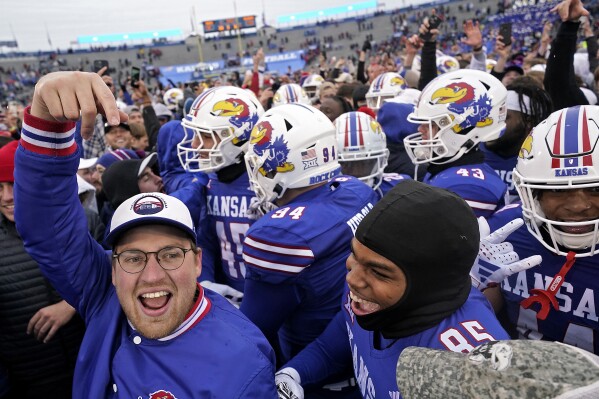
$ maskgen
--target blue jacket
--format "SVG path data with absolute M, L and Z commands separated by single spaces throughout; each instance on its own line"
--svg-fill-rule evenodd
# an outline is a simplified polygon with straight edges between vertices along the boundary
M 274 354 L 266 339 L 250 321 L 218 295 L 198 286 L 199 294 L 195 306 L 178 329 L 165 338 L 153 340 L 140 336 L 130 325 L 121 307 L 111 280 L 111 260 L 104 251 L 87 232 L 86 220 L 78 199 L 75 175 L 79 156 L 74 139 L 74 124 L 48 122 L 32 117 L 26 109 L 22 139 L 15 162 L 15 197 L 17 226 L 27 250 L 64 299 L 78 310 L 86 324 L 87 329 L 77 360 L 73 398 L 153 398 L 158 397 L 185 398 L 277 398 L 274 382 Z

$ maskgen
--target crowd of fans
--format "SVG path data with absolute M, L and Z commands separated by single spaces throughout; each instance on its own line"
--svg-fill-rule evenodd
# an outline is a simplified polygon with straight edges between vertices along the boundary
M 245 53 L 222 57 L 234 61 L 251 54 L 251 67 L 214 72 L 214 77 L 164 84 L 153 64 L 163 56 L 159 48 L 138 49 L 136 61 L 120 57 L 116 66 L 89 72 L 94 62 L 83 56 L 77 66 L 67 65 L 58 55 L 16 68 L 0 69 L 0 252 L 0 313 L 0 397 L 5 398 L 201 397 L 212 394 L 243 398 L 374 398 L 377 392 L 395 398 L 476 398 L 490 390 L 499 397 L 530 397 L 532 385 L 540 397 L 595 397 L 599 392 L 599 356 L 599 327 L 594 295 L 599 275 L 599 47 L 594 16 L 599 15 L 599 1 L 556 0 L 500 5 L 494 15 L 487 0 L 458 4 L 446 3 L 435 8 L 375 14 L 389 19 L 394 34 L 376 38 L 370 18 L 357 18 L 355 29 L 325 35 L 322 26 L 340 27 L 334 20 L 299 29 L 304 40 L 296 44 L 282 31 L 246 41 Z M 265 53 L 290 50 L 304 49 L 304 69 L 269 72 Z M 560 383 L 542 385 L 537 366 L 551 364 L 558 352 L 573 368 L 560 364 Z M 467 354 L 471 366 L 447 371 L 439 359 L 455 362 Z M 543 345 L 519 346 L 526 339 L 557 341 Z M 478 373 L 482 378 L 455 378 L 455 371 Z M 226 42 L 212 41 L 214 51 L 228 50 Z M 476 18 L 463 20 L 460 14 L 474 12 Z M 138 77 L 129 67 L 142 64 Z

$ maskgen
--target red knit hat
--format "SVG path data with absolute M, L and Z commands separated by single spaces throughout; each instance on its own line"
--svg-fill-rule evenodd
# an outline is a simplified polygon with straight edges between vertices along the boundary
M 18 146 L 18 141 L 12 141 L 1 148 L 0 149 L 0 183 L 7 182 L 14 182 L 14 161 L 16 150 Z

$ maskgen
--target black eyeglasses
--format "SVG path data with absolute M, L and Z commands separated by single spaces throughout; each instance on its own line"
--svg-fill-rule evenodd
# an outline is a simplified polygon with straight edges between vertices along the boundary
M 186 253 L 193 250 L 191 248 L 187 249 L 176 247 L 166 247 L 154 252 L 146 252 L 139 250 L 129 250 L 113 254 L 112 258 L 117 260 L 121 268 L 126 272 L 132 274 L 140 273 L 146 267 L 150 254 L 155 254 L 158 263 L 164 270 L 176 270 L 182 265 L 185 258 Z

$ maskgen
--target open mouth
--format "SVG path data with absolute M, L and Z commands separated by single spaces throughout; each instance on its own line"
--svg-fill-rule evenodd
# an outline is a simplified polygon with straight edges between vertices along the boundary
M 368 301 L 357 296 L 357 295 L 350 291 L 351 306 L 352 310 L 355 315 L 361 316 L 376 312 L 376 311 L 380 310 L 380 305 L 370 301 Z
M 138 296 L 138 300 L 141 306 L 143 313 L 148 316 L 153 317 L 157 317 L 165 313 L 168 309 L 172 296 L 173 295 L 166 291 L 158 291 L 141 294 L 143 295 Z
M 595 228 L 593 224 L 588 224 L 590 225 L 574 226 L 558 226 L 558 229 L 568 234 L 584 234 L 593 232 Z

